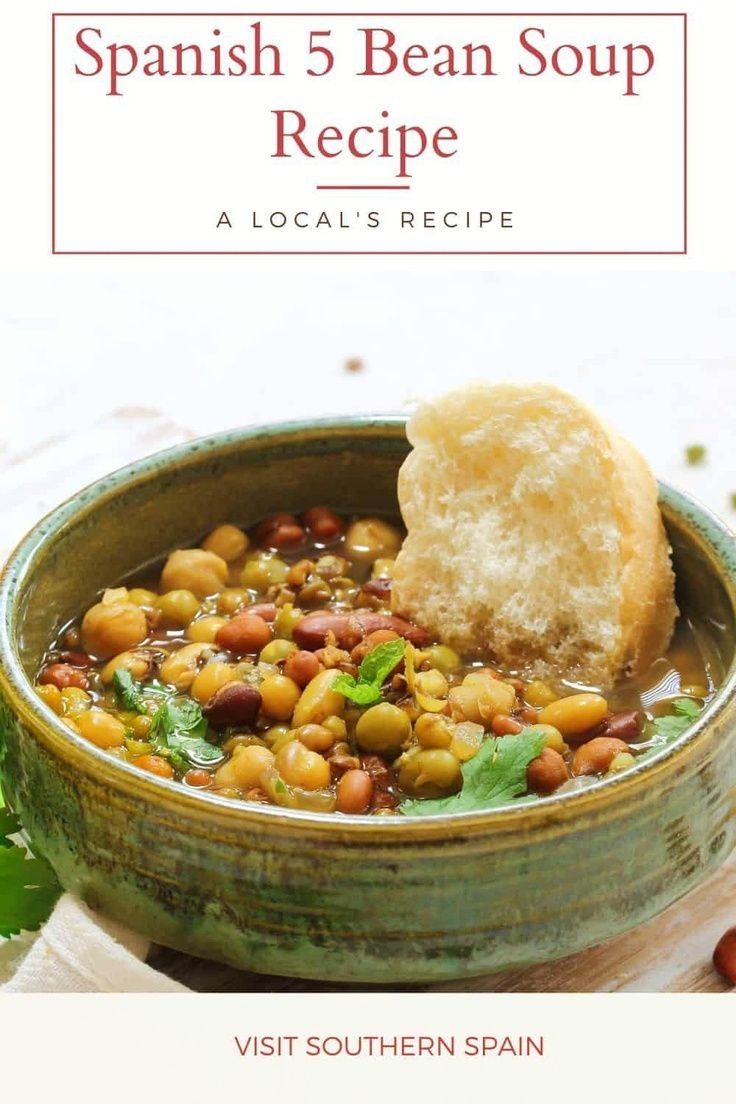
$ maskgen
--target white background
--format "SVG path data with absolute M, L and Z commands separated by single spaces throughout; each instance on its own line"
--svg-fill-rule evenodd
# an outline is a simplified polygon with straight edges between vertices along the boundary
M 684 30 L 681 16 L 524 17 L 261 17 L 261 44 L 277 44 L 283 76 L 203 77 L 145 77 L 146 44 L 197 43 L 208 67 L 210 44 L 244 43 L 250 67 L 253 17 L 58 16 L 56 20 L 56 248 L 61 251 L 90 250 L 278 250 L 681 251 L 684 243 L 683 191 L 684 153 Z M 453 158 L 439 159 L 430 152 L 408 162 L 404 177 L 398 159 L 304 156 L 287 140 L 288 158 L 276 158 L 276 109 L 299 110 L 307 120 L 304 140 L 314 155 L 317 134 L 323 127 L 390 126 L 395 150 L 397 125 L 422 126 L 428 135 L 451 124 L 458 134 Z M 396 36 L 397 57 L 413 43 L 454 45 L 460 67 L 464 42 L 491 44 L 495 76 L 409 76 L 401 69 L 386 77 L 357 77 L 366 60 L 360 27 L 389 28 Z M 624 70 L 626 45 L 648 44 L 655 57 L 651 72 L 635 80 L 636 95 L 626 97 L 626 76 L 593 77 L 589 70 L 567 78 L 548 71 L 537 77 L 519 75 L 519 66 L 534 72 L 540 63 L 519 45 L 521 32 L 532 28 L 529 41 L 551 59 L 555 47 L 573 44 L 584 53 L 595 43 L 598 67 L 608 66 L 607 46 L 615 44 L 617 68 Z M 400 211 L 414 211 L 489 211 L 494 217 L 489 227 L 400 229 Z M 92 77 L 97 64 L 74 41 L 84 27 L 86 41 L 107 62 L 108 44 L 130 44 L 139 56 L 138 69 L 111 94 L 109 67 Z M 324 56 L 307 54 L 311 30 L 330 30 L 316 42 L 333 50 L 334 68 L 323 77 L 307 76 L 307 68 L 324 69 Z M 316 185 L 410 185 L 410 191 L 316 191 Z M 500 229 L 501 211 L 513 211 L 513 229 Z M 290 217 L 285 227 L 268 225 L 271 212 Z M 369 210 L 380 215 L 380 228 L 365 225 Z M 224 208 L 233 229 L 216 228 Z M 129 69 L 129 50 L 122 49 L 118 68 Z M 358 141 L 362 150 L 377 142 L 363 132 Z M 562 66 L 570 67 L 570 51 L 562 49 Z M 332 226 L 316 225 L 323 209 Z M 308 228 L 294 227 L 296 211 Z M 264 65 L 272 65 L 273 52 L 264 52 Z M 645 69 L 640 50 L 633 65 Z

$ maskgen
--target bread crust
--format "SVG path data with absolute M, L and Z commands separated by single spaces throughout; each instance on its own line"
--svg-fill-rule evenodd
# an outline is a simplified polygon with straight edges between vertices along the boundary
M 677 614 L 670 551 L 657 502 L 657 483 L 641 454 L 576 399 L 549 384 L 518 386 L 477 384 L 451 392 L 420 407 L 406 428 L 413 449 L 400 469 L 397 494 L 408 535 L 394 567 L 391 607 L 465 653 L 485 655 L 506 668 L 544 676 L 565 676 L 593 686 L 608 687 L 624 674 L 639 675 L 667 648 Z M 493 553 L 493 532 L 510 550 L 505 560 Z M 570 546 L 570 569 L 566 575 L 566 539 Z

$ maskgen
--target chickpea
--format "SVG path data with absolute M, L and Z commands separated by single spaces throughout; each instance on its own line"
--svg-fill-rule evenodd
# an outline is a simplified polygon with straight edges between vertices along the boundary
M 527 703 L 531 706 L 535 708 L 541 709 L 557 701 L 559 696 L 553 692 L 547 684 L 540 680 L 534 680 L 527 685 L 523 695 Z
M 291 640 L 294 626 L 303 618 L 304 614 L 302 610 L 294 606 L 289 602 L 279 609 L 274 622 L 274 632 L 277 637 Z
M 295 650 L 288 655 L 284 666 L 284 674 L 295 681 L 303 689 L 320 671 L 320 664 L 314 653 L 300 650 Z
M 258 553 L 246 561 L 241 576 L 242 585 L 246 588 L 260 592 L 266 592 L 270 586 L 285 584 L 289 569 L 287 564 L 280 558 L 270 553 Z
M 431 667 L 436 669 L 446 676 L 451 674 L 458 670 L 461 665 L 461 660 L 459 655 L 451 648 L 445 645 L 439 644 L 430 645 L 430 646 L 422 651 L 422 657 L 429 661 Z
M 144 611 L 132 602 L 125 600 L 108 602 L 103 600 L 90 608 L 84 616 L 81 627 L 81 639 L 85 651 L 99 659 L 105 659 L 134 647 L 142 642 L 148 634 L 148 626 Z
M 222 617 L 213 615 L 209 615 L 197 619 L 191 622 L 187 628 L 185 635 L 187 639 L 198 642 L 214 643 L 218 630 L 228 623 L 226 619 Z
M 260 653 L 272 639 L 272 628 L 261 618 L 243 611 L 218 629 L 215 639 L 218 646 L 239 655 Z
M 628 745 L 623 741 L 615 738 L 603 737 L 597 737 L 580 746 L 575 752 L 572 763 L 572 772 L 573 776 L 603 774 L 609 769 L 614 758 L 621 753 L 629 753 Z
M 613 758 L 608 768 L 608 773 L 619 773 L 635 765 L 636 761 L 635 757 L 629 752 L 618 752 Z
M 243 556 L 249 544 L 247 535 L 239 528 L 231 524 L 222 524 L 214 529 L 205 539 L 202 543 L 202 549 L 213 553 L 229 564 Z
M 347 814 L 360 814 L 366 812 L 370 805 L 373 794 L 373 782 L 368 773 L 358 769 L 348 769 L 337 782 L 336 795 L 336 805 L 337 811 Z
M 176 550 L 169 555 L 161 575 L 161 586 L 164 591 L 179 589 L 190 590 L 197 598 L 202 599 L 220 592 L 225 588 L 228 574 L 227 564 L 222 558 L 211 551 L 199 548 Z
M 151 610 L 156 608 L 157 601 L 159 596 L 156 592 L 143 588 L 132 588 L 129 592 L 128 599 L 136 605 L 142 608 Z
M 393 526 L 379 518 L 373 517 L 366 517 L 353 522 L 348 529 L 345 539 L 345 554 L 350 561 L 361 563 L 372 562 L 380 558 L 395 557 L 400 549 L 402 541 L 400 532 Z
M 355 731 L 356 742 L 362 751 L 380 754 L 394 759 L 399 753 L 402 746 L 411 736 L 411 722 L 407 714 L 400 708 L 384 701 L 366 710 L 359 719 Z
M 231 759 L 218 768 L 214 776 L 214 784 L 218 787 L 232 787 L 239 790 L 245 791 L 257 785 L 264 770 L 274 764 L 275 758 L 273 752 L 267 748 L 255 744 L 237 747 L 234 751 Z
M 55 684 L 47 684 L 43 685 L 37 685 L 35 688 L 36 692 L 43 702 L 57 715 L 61 714 L 62 706 L 61 690 Z
M 339 716 L 328 716 L 322 723 L 322 727 L 328 729 L 333 735 L 335 740 L 340 741 L 345 741 L 347 737 L 347 727 L 344 718 Z
M 62 715 L 75 718 L 81 713 L 90 708 L 92 699 L 88 693 L 79 688 L 70 686 L 61 690 L 61 709 Z
M 416 675 L 416 687 L 419 693 L 435 698 L 442 698 L 447 695 L 449 688 L 447 679 L 442 672 L 435 668 L 426 671 L 420 672 Z
M 452 688 L 449 693 L 449 699 L 454 710 L 458 711 L 466 720 L 478 723 L 490 722 L 498 713 L 508 715 L 513 709 L 516 699 L 515 689 L 507 683 L 480 672 L 473 672 L 465 677 L 461 686 Z
M 201 662 L 206 654 L 211 654 L 212 649 L 210 645 L 203 643 L 190 643 L 168 655 L 161 665 L 160 672 L 161 680 L 166 683 L 172 685 L 181 692 L 186 691 L 190 688 L 196 677 Z
M 541 794 L 549 794 L 553 792 L 569 778 L 568 770 L 562 755 L 551 747 L 546 746 L 538 757 L 531 761 L 527 768 L 527 785 L 531 791 Z
M 280 738 L 282 744 L 285 742 L 284 737 L 293 732 L 288 724 L 280 723 L 270 727 L 264 732 L 261 735 L 266 745 L 272 748 Z
M 125 727 L 119 720 L 110 714 L 98 709 L 90 709 L 75 718 L 76 727 L 82 736 L 99 747 L 105 749 L 119 747 L 124 745 Z
M 153 754 L 145 754 L 131 759 L 131 763 L 138 768 L 153 774 L 161 778 L 170 779 L 174 778 L 174 770 L 170 762 L 161 756 Z
M 156 604 L 164 623 L 176 627 L 183 627 L 189 624 L 197 614 L 200 604 L 198 598 L 189 589 L 175 589 L 159 596 Z
M 301 694 L 299 686 L 291 679 L 283 675 L 270 675 L 263 680 L 259 687 L 262 697 L 262 710 L 265 715 L 277 721 L 285 721 L 291 718 Z
M 217 613 L 223 616 L 231 617 L 235 614 L 243 607 L 249 604 L 251 600 L 250 592 L 245 587 L 228 587 L 219 594 L 217 600 Z
M 318 752 L 324 752 L 330 749 L 334 745 L 336 737 L 334 733 L 325 726 L 313 724 L 307 724 L 295 730 L 294 737 L 301 743 L 310 750 Z
M 123 669 L 129 671 L 132 677 L 137 680 L 142 680 L 150 673 L 152 666 L 152 658 L 150 653 L 140 650 L 131 650 L 120 653 L 108 661 L 101 671 L 101 679 L 103 684 L 108 685 L 112 683 L 116 670 Z
M 236 681 L 237 675 L 234 666 L 220 661 L 214 661 L 206 664 L 196 676 L 191 684 L 190 695 L 201 705 L 206 704 L 212 697 L 218 689 L 227 684 Z
M 451 752 L 445 749 L 430 749 L 420 751 L 408 756 L 400 768 L 398 782 L 403 791 L 415 797 L 441 797 L 455 792 L 461 787 L 462 777 L 459 762 Z
M 423 713 L 417 719 L 414 726 L 414 731 L 420 745 L 425 748 L 449 748 L 452 741 L 452 732 L 448 720 L 440 715 L 431 713 Z
M 552 725 L 560 731 L 563 736 L 578 735 L 594 727 L 604 719 L 609 711 L 608 703 L 601 695 L 593 693 L 581 693 L 558 699 L 544 708 L 539 717 L 540 723 Z
M 345 708 L 345 700 L 342 694 L 332 690 L 332 684 L 340 673 L 337 669 L 323 670 L 313 678 L 303 690 L 294 710 L 292 720 L 294 728 L 310 723 L 320 724 L 330 715 L 341 716 Z
M 262 650 L 259 656 L 259 663 L 276 664 L 286 660 L 293 653 L 297 651 L 297 647 L 293 642 L 281 639 L 275 639 L 266 645 Z
M 276 757 L 276 769 L 285 783 L 311 791 L 328 787 L 331 779 L 330 766 L 320 754 L 310 750 L 295 738 L 279 751 Z
M 561 754 L 568 750 L 560 730 L 551 725 L 547 724 L 536 724 L 531 726 L 527 726 L 527 731 L 533 731 L 544 735 L 545 739 L 545 747 L 550 748 Z

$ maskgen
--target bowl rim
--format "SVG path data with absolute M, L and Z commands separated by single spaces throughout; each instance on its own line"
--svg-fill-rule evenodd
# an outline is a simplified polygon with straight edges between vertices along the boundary
M 655 774 L 676 769 L 710 733 L 711 724 L 736 697 L 736 652 L 723 682 L 695 722 L 682 735 L 642 763 L 611 779 L 603 779 L 582 790 L 485 810 L 406 817 L 372 817 L 285 809 L 277 806 L 241 803 L 144 772 L 110 755 L 69 730 L 36 693 L 24 671 L 12 632 L 16 593 L 33 570 L 35 559 L 72 518 L 81 517 L 123 488 L 153 480 L 173 462 L 195 463 L 212 452 L 246 443 L 294 437 L 306 433 L 340 435 L 375 430 L 399 438 L 408 418 L 401 414 L 361 414 L 257 424 L 206 435 L 146 455 L 91 482 L 50 510 L 23 536 L 5 562 L 0 578 L 0 686 L 24 726 L 54 755 L 91 778 L 131 798 L 177 813 L 185 823 L 217 819 L 224 828 L 299 826 L 363 842 L 368 834 L 383 842 L 443 836 L 454 826 L 467 832 L 530 829 L 579 818 L 604 808 L 645 785 Z M 722 571 L 721 578 L 736 615 L 736 536 L 724 521 L 686 492 L 659 481 L 660 503 L 691 526 L 693 518 Z

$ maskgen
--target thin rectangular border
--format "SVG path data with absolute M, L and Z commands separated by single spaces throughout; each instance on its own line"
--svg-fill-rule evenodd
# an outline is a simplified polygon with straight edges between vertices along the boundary
M 67 256 L 684 256 L 688 252 L 688 12 L 538 12 L 534 11 L 456 12 L 363 12 L 292 12 L 286 11 L 272 12 L 129 12 L 61 11 L 52 13 L 51 56 L 51 254 Z M 286 17 L 324 18 L 387 17 L 436 17 L 453 18 L 484 17 L 570 17 L 681 18 L 683 29 L 683 244 L 680 250 L 361 250 L 58 250 L 56 244 L 56 18 L 81 16 L 114 17 L 195 17 L 208 18 L 231 17 L 245 18 Z

